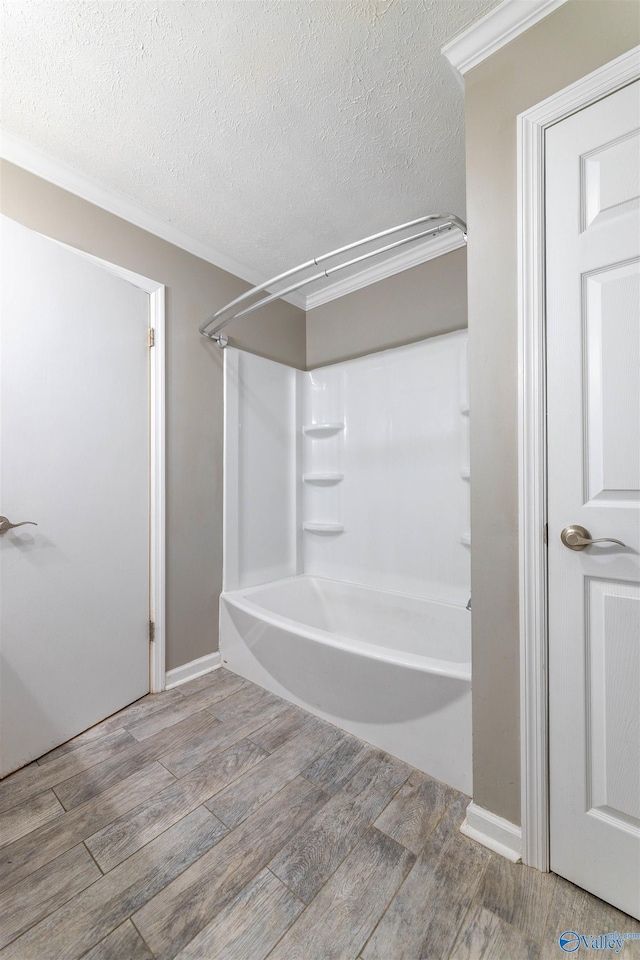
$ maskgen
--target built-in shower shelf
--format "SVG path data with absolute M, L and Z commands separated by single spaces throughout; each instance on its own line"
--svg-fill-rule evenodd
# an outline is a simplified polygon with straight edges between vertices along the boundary
M 344 422 L 321 422 L 303 426 L 303 432 L 309 436 L 326 437 L 333 435 L 344 429 Z
M 336 484 L 343 480 L 344 475 L 340 473 L 307 473 L 302 476 L 303 482 L 319 485 L 331 485 Z
M 464 545 L 470 546 L 471 544 L 471 535 L 469 534 L 462 534 L 460 538 L 460 542 Z
M 305 521 L 302 525 L 304 530 L 317 533 L 329 534 L 334 533 L 339 533 L 343 532 L 344 528 L 343 524 L 337 523 L 332 523 L 309 521 Z

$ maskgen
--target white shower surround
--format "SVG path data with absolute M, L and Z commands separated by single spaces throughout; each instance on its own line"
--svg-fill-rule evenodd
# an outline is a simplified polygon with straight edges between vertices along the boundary
M 231 348 L 225 354 L 225 555 L 220 644 L 222 660 L 229 668 L 461 790 L 471 793 L 470 615 L 464 608 L 469 595 L 468 407 L 466 389 L 466 332 L 461 331 L 305 373 Z

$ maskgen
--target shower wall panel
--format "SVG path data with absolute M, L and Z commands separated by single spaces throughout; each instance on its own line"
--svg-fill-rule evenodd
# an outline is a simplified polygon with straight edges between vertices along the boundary
M 468 412 L 466 396 L 466 332 L 458 332 L 304 373 L 304 485 L 303 516 L 304 572 L 420 596 L 466 603 L 470 590 L 468 439 Z
M 291 367 L 229 347 L 225 352 L 225 472 L 224 589 L 231 590 L 266 582 L 296 574 L 299 555 L 297 509 L 300 478 L 297 437 L 297 379 L 301 373 Z

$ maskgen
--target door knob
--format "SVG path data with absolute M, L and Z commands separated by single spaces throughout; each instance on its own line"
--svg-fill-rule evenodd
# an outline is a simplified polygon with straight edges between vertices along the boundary
M 9 530 L 20 526 L 29 524 L 33 525 L 37 525 L 37 523 L 30 521 L 25 521 L 17 523 L 13 523 L 9 521 L 6 517 L 0 515 L 0 535 L 4 534 Z
M 592 544 L 601 542 L 618 544 L 623 547 L 627 546 L 622 541 L 612 538 L 600 538 L 592 539 L 588 531 L 583 527 L 579 525 L 572 525 L 563 529 L 561 533 L 561 542 L 568 548 L 575 551 L 581 551 Z

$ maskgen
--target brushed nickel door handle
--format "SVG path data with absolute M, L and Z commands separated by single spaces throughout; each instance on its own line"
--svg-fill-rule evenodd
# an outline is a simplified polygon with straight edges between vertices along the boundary
M 37 523 L 30 521 L 25 521 L 17 523 L 13 523 L 9 521 L 7 517 L 0 516 L 0 535 L 4 534 L 11 529 L 24 525 L 30 524 L 31 525 L 37 525 Z
M 575 551 L 581 551 L 591 544 L 603 542 L 608 543 L 614 543 L 624 547 L 627 545 L 615 538 L 600 538 L 592 539 L 588 531 L 583 527 L 579 525 L 572 525 L 563 529 L 561 533 L 561 542 L 568 548 Z

